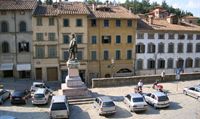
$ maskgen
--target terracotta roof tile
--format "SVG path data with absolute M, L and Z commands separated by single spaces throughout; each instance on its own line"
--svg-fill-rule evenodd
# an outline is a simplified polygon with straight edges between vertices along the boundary
M 37 4 L 37 0 L 0 0 L 0 10 L 30 10 L 35 8 Z
M 138 21 L 138 25 L 137 29 L 140 30 L 163 30 L 178 31 L 200 31 L 200 26 L 195 25 L 186 23 L 187 22 L 180 22 L 180 24 L 172 24 L 168 23 L 165 19 L 155 19 L 153 20 L 153 24 L 149 24 L 146 20 L 142 19 L 141 19 L 139 20 Z
M 113 18 L 128 19 L 137 19 L 138 17 L 139 16 L 132 14 L 134 13 L 131 13 L 125 8 L 121 6 L 109 6 L 108 9 L 109 9 L 108 11 L 102 10 L 98 10 L 98 6 L 92 7 L 91 5 L 89 6 L 88 7 L 91 13 L 91 16 L 89 17 L 100 18 Z
M 90 13 L 85 4 L 78 2 L 70 2 L 72 3 L 68 2 L 67 3 L 61 2 L 63 3 L 57 3 L 53 5 L 39 5 L 34 12 L 33 15 L 38 16 L 54 16 L 66 14 L 88 14 Z

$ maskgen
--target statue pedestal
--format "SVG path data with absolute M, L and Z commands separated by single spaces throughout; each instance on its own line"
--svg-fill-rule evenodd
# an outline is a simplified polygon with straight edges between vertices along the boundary
M 79 63 L 78 61 L 73 60 L 69 60 L 67 63 L 68 71 L 68 75 L 66 76 L 65 83 L 62 83 L 61 86 L 61 90 L 59 90 L 60 95 L 65 95 L 69 97 L 80 96 L 88 96 L 89 94 L 89 92 L 86 86 L 82 81 L 79 75 L 79 69 L 78 69 L 80 64 Z

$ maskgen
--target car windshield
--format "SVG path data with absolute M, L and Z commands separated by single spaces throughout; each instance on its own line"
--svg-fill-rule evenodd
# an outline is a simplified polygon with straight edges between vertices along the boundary
M 144 102 L 143 98 L 141 97 L 139 98 L 132 98 L 133 102 Z
M 44 98 L 44 94 L 36 94 L 35 93 L 34 98 Z
M 46 87 L 44 85 L 40 84 L 36 84 L 35 87 L 37 87 L 41 88 Z
M 158 101 L 166 101 L 170 99 L 166 96 L 159 96 L 158 99 Z
M 53 103 L 51 109 L 52 110 L 66 110 L 67 109 L 66 104 L 62 102 L 63 103 Z
M 104 102 L 102 106 L 105 107 L 111 107 L 116 105 L 112 102 Z

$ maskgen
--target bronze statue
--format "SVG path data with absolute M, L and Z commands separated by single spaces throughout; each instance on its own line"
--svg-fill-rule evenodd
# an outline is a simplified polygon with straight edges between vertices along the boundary
M 72 38 L 69 45 L 69 60 L 75 60 L 76 59 L 77 49 L 77 44 L 75 34 L 72 34 Z

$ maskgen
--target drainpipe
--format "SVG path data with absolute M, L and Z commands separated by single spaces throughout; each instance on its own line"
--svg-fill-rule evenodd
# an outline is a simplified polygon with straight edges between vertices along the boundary
M 16 21 L 16 11 L 14 11 L 14 27 L 15 41 L 15 63 L 17 64 L 14 65 L 15 67 L 13 71 L 14 73 L 13 77 L 14 75 L 14 79 L 17 78 L 17 66 L 18 60 L 17 56 L 18 58 L 17 49 L 17 34 Z

